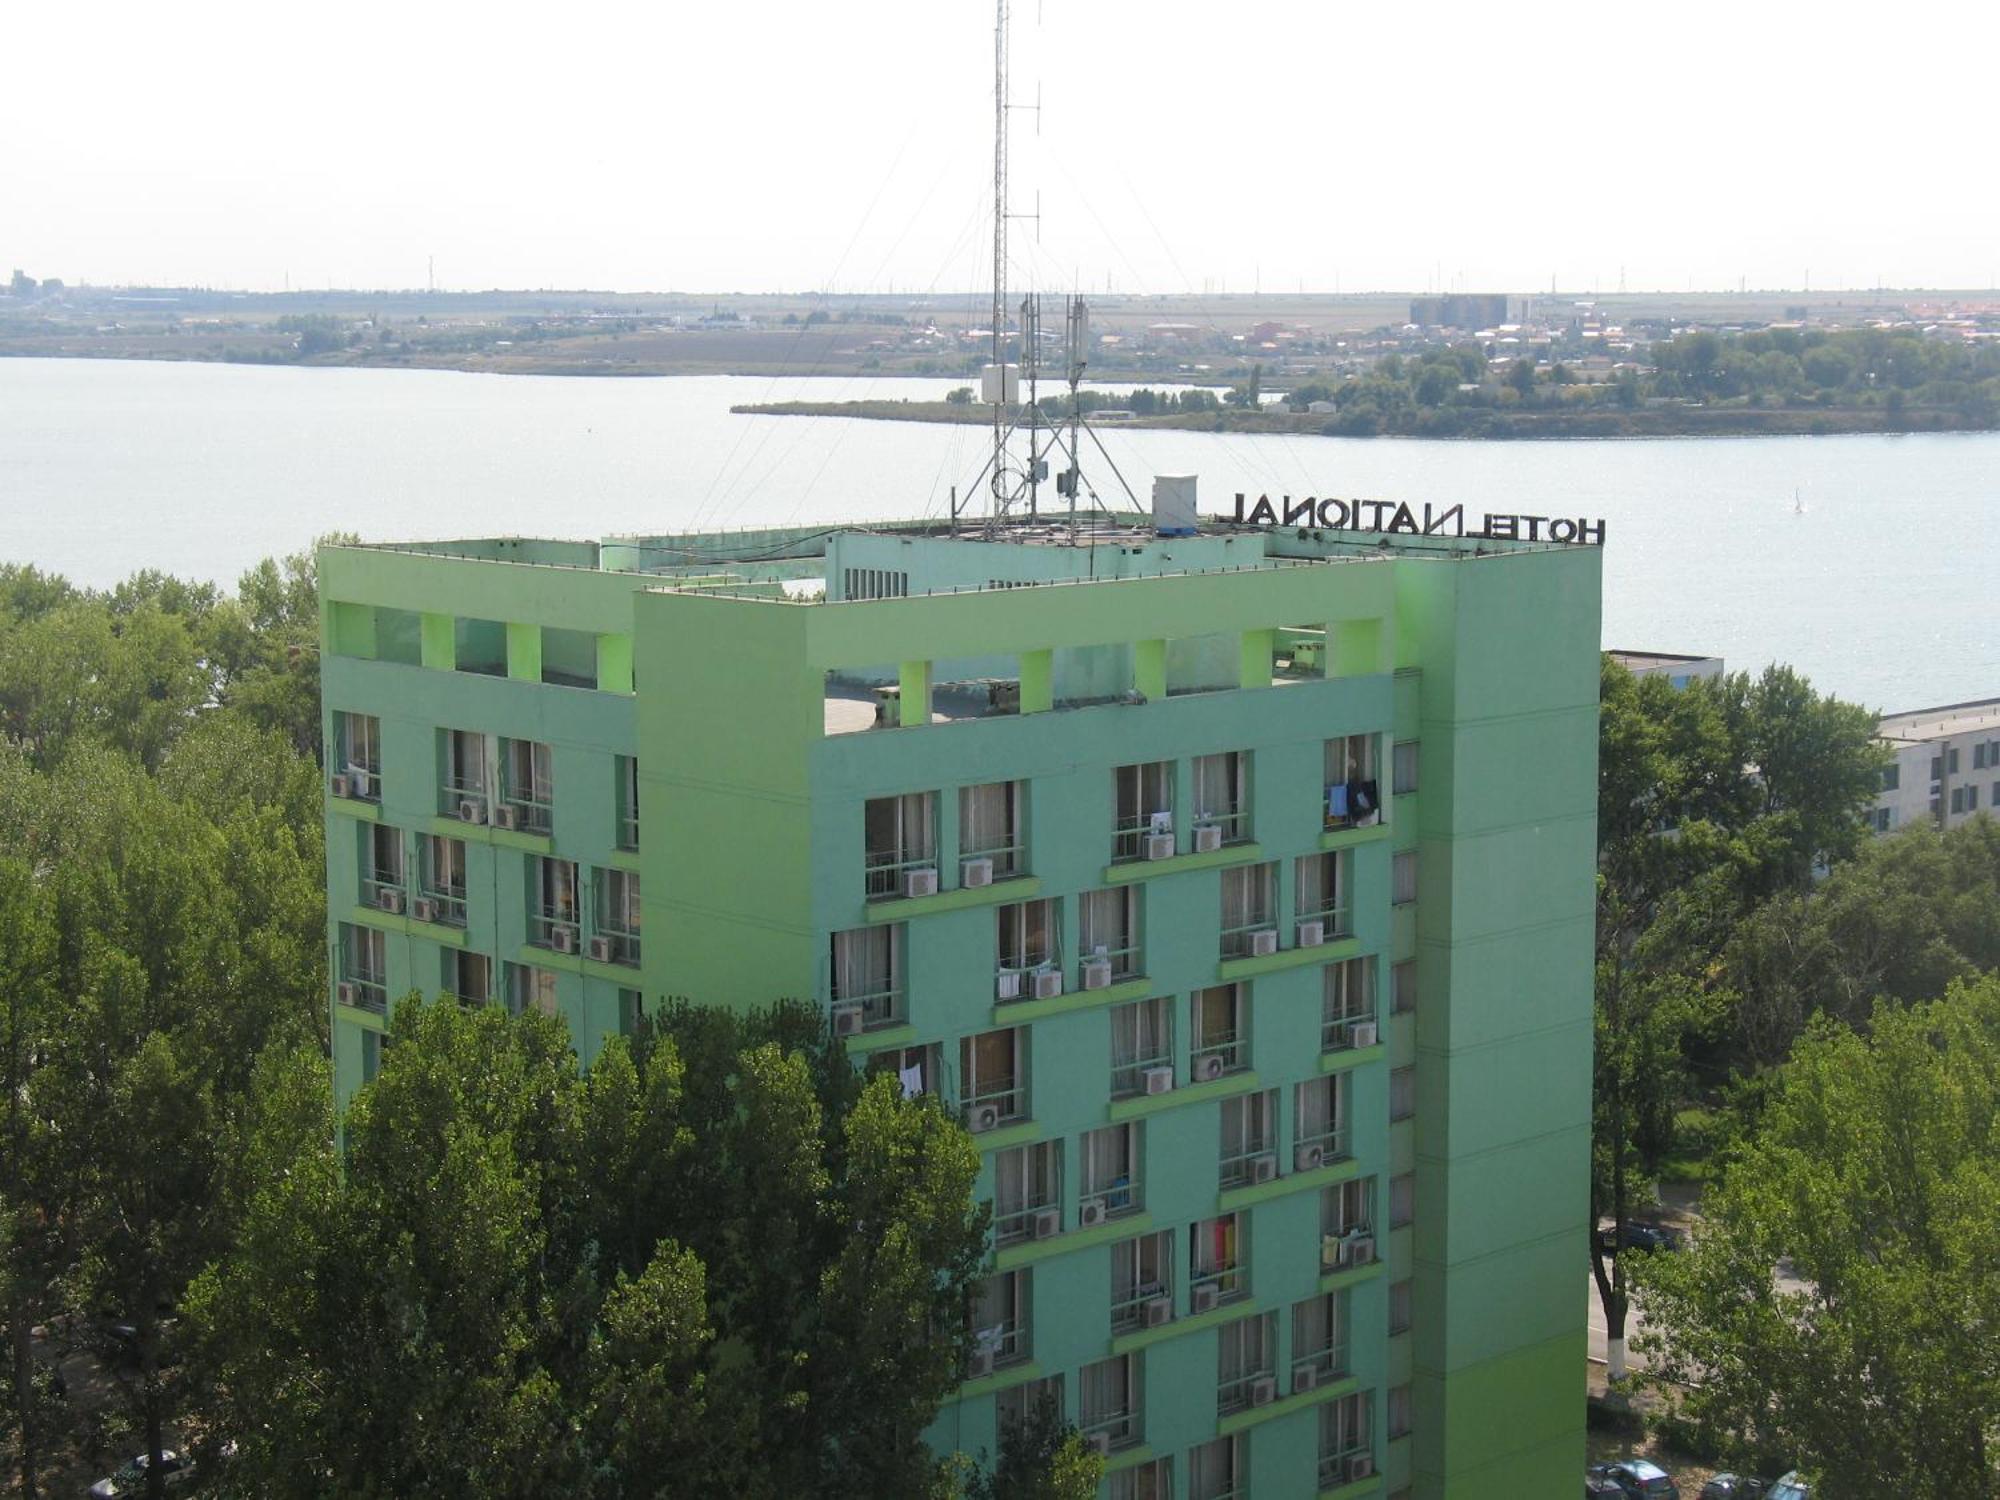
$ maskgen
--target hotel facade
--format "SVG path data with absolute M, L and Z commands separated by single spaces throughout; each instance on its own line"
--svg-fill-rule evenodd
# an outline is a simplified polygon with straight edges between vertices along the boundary
M 1577 1284 L 1587 1235 L 1600 557 L 1595 548 L 1202 524 L 1192 536 L 1106 523 L 1080 533 L 1031 523 L 964 532 L 934 522 L 563 542 L 507 539 L 321 549 L 334 1070 L 343 1099 L 378 1068 L 386 1011 L 409 990 L 560 1012 L 585 1059 L 665 995 L 743 1008 L 810 996 L 860 1065 L 940 1098 L 975 1134 L 994 1220 L 993 1268 L 976 1301 L 972 1365 L 929 1436 L 940 1451 L 994 1452 L 1001 1424 L 1047 1393 L 1109 1457 L 1109 1497 L 1520 1496 L 1572 1488 L 1583 1454 L 1584 1305 Z

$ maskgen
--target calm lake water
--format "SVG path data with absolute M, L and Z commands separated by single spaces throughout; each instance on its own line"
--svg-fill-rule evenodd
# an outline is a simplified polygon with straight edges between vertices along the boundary
M 100 361 L 0 360 L 0 555 L 104 586 L 143 566 L 231 583 L 246 566 L 339 528 L 371 540 L 513 533 L 589 537 L 615 531 L 909 516 L 944 512 L 950 487 L 976 477 L 986 436 L 980 428 L 728 415 L 733 401 L 938 395 L 955 381 L 724 378 L 594 379 Z M 1154 472 L 1197 472 L 1206 510 L 1227 510 L 1235 491 L 1355 496 L 1606 519 L 1605 645 L 1725 655 L 1733 668 L 1790 661 L 1822 687 L 1880 708 L 1901 709 L 2000 694 L 2000 435 L 1489 443 L 1109 431 L 1102 441 L 1142 497 Z M 1101 494 L 1121 493 L 1101 462 L 1093 474 Z

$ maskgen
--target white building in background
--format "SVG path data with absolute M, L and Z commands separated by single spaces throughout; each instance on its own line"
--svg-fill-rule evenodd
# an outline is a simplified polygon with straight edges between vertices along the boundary
M 1668 676 L 1674 688 L 1684 688 L 1694 679 L 1717 679 L 1724 675 L 1724 662 L 1723 658 L 1613 649 L 1607 652 L 1635 676 Z
M 1982 810 L 2000 812 L 2000 697 L 1890 715 L 1879 721 L 1878 738 L 1892 750 L 1896 759 L 1883 771 L 1883 785 L 1871 813 L 1874 830 L 1880 834 L 1925 819 L 1950 829 Z

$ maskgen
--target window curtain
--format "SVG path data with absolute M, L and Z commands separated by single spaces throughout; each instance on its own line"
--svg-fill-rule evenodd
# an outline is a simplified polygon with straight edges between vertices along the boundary
M 1092 956 L 1100 949 L 1110 953 L 1125 949 L 1130 943 L 1129 907 L 1131 892 L 1128 887 L 1105 891 L 1088 892 L 1083 895 L 1080 910 L 1080 952 L 1085 956 Z
M 1314 1080 L 1298 1086 L 1297 1103 L 1297 1136 L 1301 1141 L 1317 1139 L 1328 1134 L 1332 1126 L 1332 1102 L 1326 1084 L 1331 1080 Z
M 1238 809 L 1237 789 L 1239 758 L 1235 753 L 1198 757 L 1194 763 L 1194 792 L 1196 817 L 1201 818 L 1227 818 Z
M 886 926 L 842 932 L 835 935 L 833 952 L 834 990 L 837 999 L 857 998 L 882 992 L 894 988 L 893 949 L 894 929 Z

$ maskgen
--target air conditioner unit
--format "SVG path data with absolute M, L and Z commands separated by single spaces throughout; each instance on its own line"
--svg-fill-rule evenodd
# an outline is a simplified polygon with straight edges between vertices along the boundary
M 976 1379 L 991 1375 L 994 1367 L 994 1350 L 984 1346 L 975 1346 L 968 1359 L 967 1373 L 968 1379 Z
M 577 941 L 577 930 L 571 927 L 558 925 L 551 928 L 551 946 L 554 951 L 565 954 L 575 953 Z
M 1196 1057 L 1193 1061 L 1191 1071 L 1193 1081 L 1198 1083 L 1217 1080 L 1223 1076 L 1223 1057 L 1219 1054 L 1212 1053 Z
M 1146 1068 L 1143 1073 L 1146 1094 L 1151 1095 L 1163 1094 L 1172 1091 L 1175 1083 L 1174 1068 L 1170 1065 L 1161 1065 Z
M 1194 1286 L 1191 1293 L 1191 1310 L 1193 1314 L 1200 1315 L 1214 1310 L 1219 1301 L 1219 1289 L 1213 1282 Z
M 1060 970 L 1049 968 L 1036 970 L 1033 977 L 1033 993 L 1036 1000 L 1058 998 L 1063 992 L 1063 977 Z
M 1251 1406 L 1258 1407 L 1270 1404 L 1276 1398 L 1276 1382 L 1274 1377 L 1264 1376 L 1251 1380 L 1249 1390 L 1249 1401 Z
M 401 914 L 404 904 L 404 893 L 400 888 L 384 886 L 377 891 L 377 907 L 385 912 L 393 914 Z
M 1053 1237 L 1061 1233 L 1061 1210 L 1055 1206 L 1036 1210 L 1033 1219 L 1033 1236 L 1038 1239 Z
M 1322 920 L 1299 921 L 1296 930 L 1296 945 L 1301 948 L 1310 948 L 1322 945 L 1325 941 L 1325 924 Z
M 1021 973 L 1015 970 L 1000 970 L 996 977 L 996 997 L 1002 1001 L 1011 1001 L 1019 998 L 1021 991 Z
M 1082 964 L 1082 986 L 1086 991 L 1106 988 L 1110 986 L 1112 978 L 1112 967 L 1108 959 L 1093 959 Z
M 1298 1147 L 1295 1159 L 1295 1170 L 1302 1172 L 1314 1170 L 1324 1165 L 1324 1147 L 1317 1143 L 1309 1143 Z
M 359 989 L 355 983 L 347 981 L 339 981 L 336 986 L 336 999 L 339 1004 L 352 1007 L 359 1004 Z
M 1375 1257 L 1375 1242 L 1372 1235 L 1352 1235 L 1343 1240 L 1343 1258 L 1346 1265 L 1353 1266 L 1364 1266 L 1372 1263 Z
M 1348 1459 L 1346 1476 L 1349 1482 L 1365 1479 L 1373 1476 L 1375 1469 L 1372 1454 L 1364 1452 L 1350 1455 Z
M 834 1032 L 838 1036 L 858 1035 L 863 1029 L 864 1014 L 862 1007 L 855 1003 L 845 1003 L 832 1006 L 832 1019 Z
M 1079 1227 L 1093 1227 L 1104 1223 L 1107 1216 L 1106 1203 L 1102 1196 L 1082 1199 L 1079 1205 Z
M 1089 1447 L 1096 1453 L 1102 1456 L 1108 1456 L 1111 1451 L 1111 1439 L 1109 1434 L 1104 1432 L 1093 1432 L 1085 1435 L 1085 1439 Z
M 1222 847 L 1222 831 L 1219 825 L 1211 824 L 1196 825 L 1194 832 L 1194 847 L 1196 852 L 1214 852 Z
M 588 957 L 593 961 L 603 963 L 613 962 L 614 943 L 610 935 L 592 935 L 588 943 Z
M 1291 1388 L 1294 1394 L 1312 1390 L 1318 1383 L 1318 1366 L 1314 1363 L 1309 1361 L 1297 1364 L 1293 1367 Z
M 1173 857 L 1175 853 L 1175 842 L 1172 833 L 1146 835 L 1144 843 L 1144 853 L 1147 860 L 1159 860 Z
M 1365 1048 L 1377 1045 L 1379 1037 L 1378 1023 L 1373 1020 L 1351 1022 L 1349 1029 L 1349 1037 L 1350 1045 L 1355 1048 Z
M 905 896 L 911 898 L 933 896 L 937 894 L 938 886 L 938 878 L 936 868 L 919 868 L 905 870 L 903 892 Z
M 474 798 L 460 799 L 458 806 L 458 817 L 465 822 L 475 824 L 483 823 L 485 819 L 485 804 L 483 800 Z
M 1249 1164 L 1252 1183 L 1263 1183 L 1273 1181 L 1277 1175 L 1277 1157 L 1271 1153 L 1265 1153 L 1250 1158 Z
M 1249 954 L 1254 957 L 1263 957 L 1275 954 L 1278 948 L 1278 935 L 1274 929 L 1261 929 L 1249 933 Z
M 990 886 L 993 882 L 994 874 L 994 862 L 989 858 L 977 858 L 964 860 L 961 870 L 961 883 L 964 888 L 972 889 Z
M 1143 1304 L 1143 1321 L 1145 1326 L 1150 1327 L 1164 1326 L 1172 1320 L 1173 1308 L 1171 1297 L 1159 1296 L 1150 1299 Z
M 973 1133 L 981 1133 L 992 1130 L 999 1124 L 999 1111 L 997 1106 L 992 1104 L 978 1104 L 967 1107 L 965 1116 L 967 1129 Z
M 330 779 L 330 792 L 333 797 L 340 798 L 348 798 L 353 795 L 350 778 L 343 774 L 335 774 Z
M 492 809 L 492 827 L 503 830 L 516 830 L 519 824 L 519 808 L 506 803 L 499 803 Z
M 418 897 L 412 901 L 412 916 L 416 921 L 428 923 L 437 920 L 437 903 L 432 898 Z

